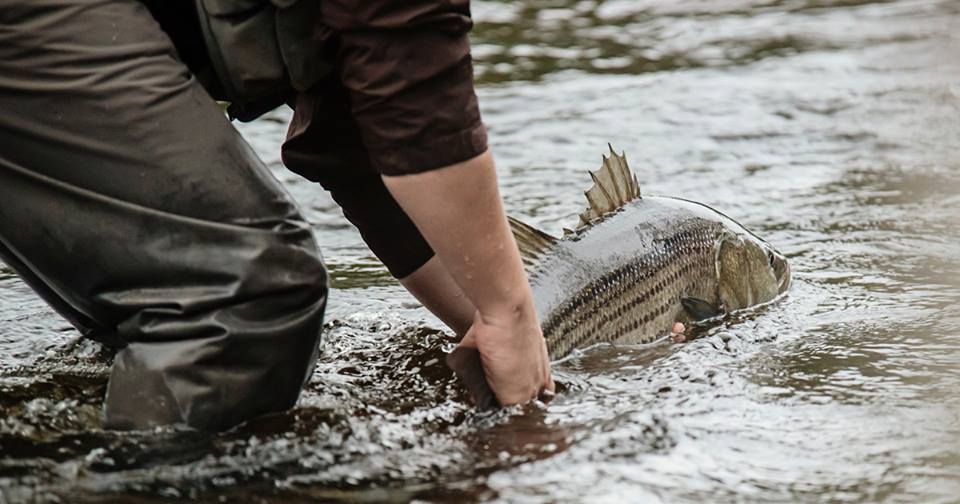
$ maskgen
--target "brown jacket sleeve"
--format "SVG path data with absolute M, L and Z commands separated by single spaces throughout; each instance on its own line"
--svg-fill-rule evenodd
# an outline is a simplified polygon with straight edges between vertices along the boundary
M 332 31 L 340 79 L 348 91 L 352 114 L 375 169 L 383 175 L 402 175 L 430 170 L 472 158 L 486 150 L 487 140 L 474 90 L 472 65 L 467 34 L 472 26 L 468 0 L 323 0 L 322 5 L 322 23 Z

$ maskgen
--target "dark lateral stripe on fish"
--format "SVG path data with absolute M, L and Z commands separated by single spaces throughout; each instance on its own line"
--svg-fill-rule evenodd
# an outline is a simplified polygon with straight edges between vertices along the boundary
M 658 283 L 654 288 L 645 292 L 617 310 L 616 314 L 604 314 L 599 321 L 588 319 L 590 328 L 564 346 L 561 341 L 557 341 L 559 348 L 581 348 L 590 344 L 611 340 L 631 330 L 638 330 L 646 324 L 652 322 L 658 317 L 666 313 L 671 305 L 678 301 L 672 298 L 665 300 L 658 306 L 640 316 L 629 323 L 618 326 L 612 331 L 603 331 L 610 322 L 623 317 L 628 309 L 632 309 L 649 300 L 665 288 L 662 283 Z M 681 275 L 679 271 L 673 275 L 673 280 L 679 280 Z M 608 334 L 608 338 L 596 338 L 604 333 Z M 688 267 L 684 269 L 689 271 L 693 267 Z
M 563 325 L 575 325 L 576 320 L 571 319 L 572 312 L 589 305 L 601 306 L 622 297 L 623 292 L 619 289 L 599 289 L 603 292 L 599 295 L 579 296 L 561 313 L 552 319 L 558 323 L 545 327 L 546 331 L 551 333 L 556 329 L 563 329 Z M 666 286 L 663 282 L 659 282 L 639 292 L 638 296 L 624 304 L 617 310 L 621 316 L 625 307 L 633 308 L 659 294 Z M 658 275 L 643 272 L 631 267 L 637 273 L 617 282 L 618 286 L 627 281 L 634 281 L 639 282 Z M 610 315 L 605 315 L 599 323 L 604 324 L 608 322 Z M 587 289 L 591 294 L 599 290 L 595 285 Z M 679 272 L 674 275 L 673 280 L 679 280 Z M 597 314 L 598 310 L 588 310 L 588 313 Z M 588 317 L 587 321 L 596 322 L 592 317 Z M 597 283 L 610 284 L 609 280 Z
M 589 173 L 594 184 L 586 192 L 588 207 L 579 214 L 580 225 L 557 239 L 512 218 L 511 226 L 526 268 L 551 358 L 562 358 L 572 350 L 600 342 L 639 343 L 649 342 L 667 333 L 675 322 L 692 321 L 682 302 L 684 298 L 697 299 L 724 312 L 741 309 L 774 299 L 790 286 L 790 269 L 783 255 L 732 219 L 701 203 L 683 199 L 654 196 L 640 197 L 639 186 L 624 157 L 610 150 L 599 171 Z
M 572 348 L 578 348 L 603 341 L 612 341 L 632 331 L 637 331 L 666 313 L 671 305 L 679 302 L 679 296 L 671 296 L 652 309 L 634 319 L 628 319 L 610 327 L 611 323 L 624 318 L 633 309 L 658 296 L 666 289 L 676 284 L 701 265 L 691 261 L 676 262 L 678 255 L 685 250 L 696 254 L 710 250 L 703 233 L 681 233 L 662 241 L 666 248 L 619 269 L 600 280 L 592 283 L 558 314 L 545 329 L 549 339 L 561 354 Z M 625 294 L 645 280 L 656 279 L 655 283 L 646 286 L 633 297 Z M 586 328 L 571 340 L 563 340 L 570 330 L 578 326 Z M 641 269 L 643 262 L 652 259 L 653 269 Z M 579 310 L 586 316 L 572 316 Z M 599 310 L 604 305 L 612 305 L 606 310 Z
M 671 246 L 666 250 L 672 254 L 649 254 L 636 261 L 617 269 L 609 275 L 590 283 L 556 314 L 552 317 L 552 321 L 543 328 L 547 332 L 551 332 L 556 329 L 555 324 L 562 324 L 569 320 L 571 313 L 585 303 L 601 305 L 609 302 L 623 294 L 618 290 L 605 288 L 615 282 L 619 286 L 626 282 L 639 282 L 664 273 L 662 269 L 657 270 L 663 265 L 674 262 L 676 249 L 672 245 L 682 240 L 666 239 L 663 244 Z M 708 250 L 708 244 L 698 242 L 693 250 L 697 252 Z M 657 284 L 648 289 L 654 294 L 659 293 L 665 285 Z M 652 259 L 653 268 L 643 268 L 644 261 Z M 646 299 L 639 299 L 634 302 L 638 304 Z M 693 239 L 698 237 L 688 234 L 688 238 Z M 688 272 L 690 267 L 683 272 Z

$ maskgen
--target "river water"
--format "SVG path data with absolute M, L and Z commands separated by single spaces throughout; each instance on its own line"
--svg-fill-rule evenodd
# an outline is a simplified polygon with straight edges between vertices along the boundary
M 0 265 L 0 501 L 155 502 L 183 496 L 210 502 L 410 501 L 599 502 L 960 502 L 960 86 L 960 2 L 927 0 L 866 1 L 852 0 L 530 0 L 506 2 L 475 1 L 474 53 L 481 100 L 509 212 L 554 234 L 576 222 L 586 186 L 608 142 L 626 153 L 645 193 L 681 196 L 710 204 L 743 223 L 788 255 L 796 280 L 788 296 L 771 306 L 699 329 L 689 343 L 594 347 L 554 367 L 562 391 L 553 402 L 484 416 L 472 411 L 442 361 L 450 345 L 442 326 L 390 279 L 323 191 L 281 168 L 277 152 L 290 114 L 282 110 L 240 129 L 306 210 L 331 269 L 333 286 L 321 361 L 297 408 L 218 435 L 171 429 L 123 434 L 99 429 L 99 413 L 110 356 L 60 320 L 4 267 Z

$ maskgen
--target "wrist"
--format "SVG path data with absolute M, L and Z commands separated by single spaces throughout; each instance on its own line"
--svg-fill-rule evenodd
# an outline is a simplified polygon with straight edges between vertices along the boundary
M 536 325 L 539 329 L 539 323 L 536 315 L 531 296 L 527 295 L 491 304 L 478 309 L 478 316 L 479 320 L 483 325 L 501 328 L 509 328 L 522 327 L 530 325 Z

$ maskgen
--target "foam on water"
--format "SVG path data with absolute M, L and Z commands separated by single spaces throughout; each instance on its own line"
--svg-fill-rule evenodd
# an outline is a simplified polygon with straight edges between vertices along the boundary
M 278 165 L 287 111 L 240 128 L 307 212 L 331 269 L 333 284 L 322 359 L 297 408 L 216 436 L 175 429 L 130 433 L 102 432 L 98 419 L 110 354 L 80 339 L 2 265 L 0 275 L 0 502 L 41 500 L 154 502 L 175 497 L 226 500 L 470 501 L 745 501 L 954 502 L 960 493 L 960 260 L 960 5 L 950 0 L 603 1 L 529 0 L 509 3 L 474 1 L 478 25 L 473 37 L 479 88 L 508 211 L 555 234 L 575 222 L 589 178 L 609 142 L 626 151 L 646 193 L 673 195 L 707 203 L 741 222 L 788 255 L 796 281 L 789 295 L 777 303 L 698 330 L 689 344 L 591 348 L 555 367 L 562 393 L 551 403 L 484 416 L 471 411 L 442 359 L 449 344 L 438 323 L 396 285 L 370 254 L 325 193 Z

